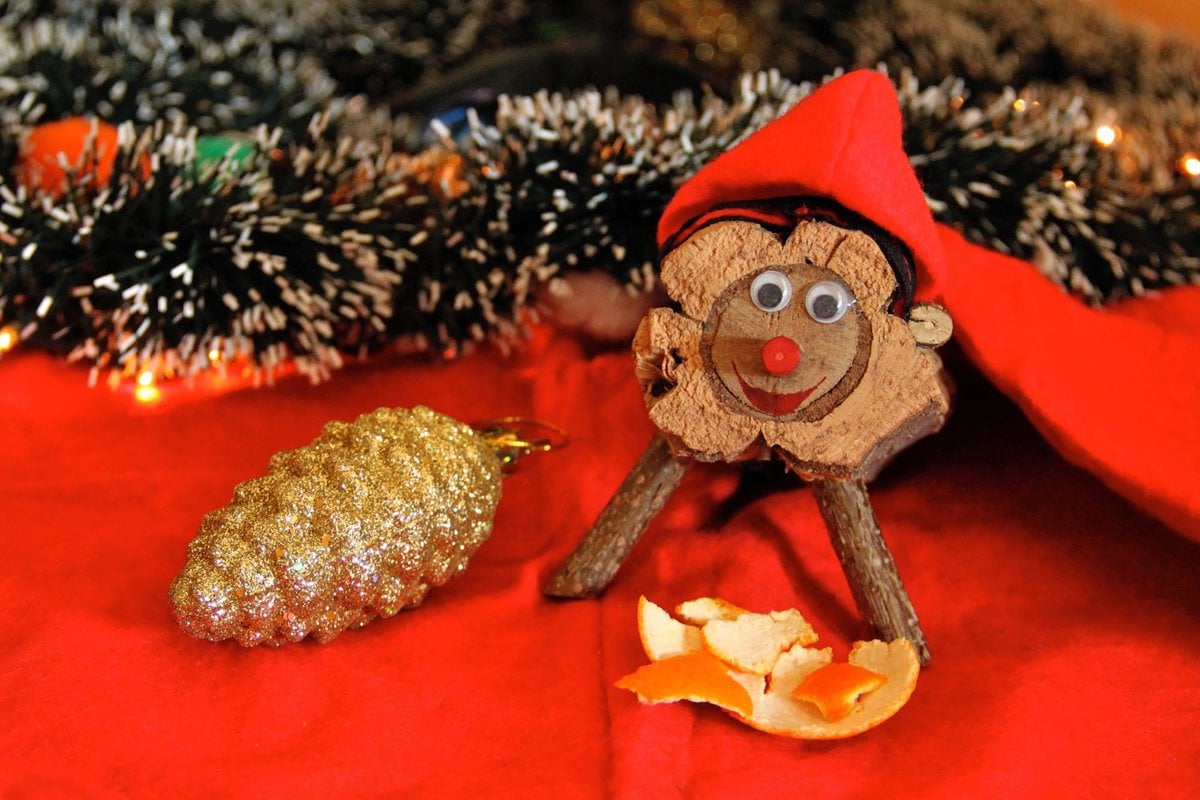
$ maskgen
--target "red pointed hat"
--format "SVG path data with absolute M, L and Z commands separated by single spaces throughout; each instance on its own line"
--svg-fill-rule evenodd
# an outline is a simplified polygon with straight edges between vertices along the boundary
M 905 244 L 913 254 L 919 270 L 927 275 L 941 274 L 942 247 L 923 192 L 903 148 L 901 112 L 892 83 L 880 73 L 862 69 L 845 75 L 819 88 L 786 113 L 704 167 L 680 188 L 661 216 L 657 232 L 660 248 L 669 249 L 700 227 L 719 218 L 736 215 L 746 207 L 768 201 L 792 198 L 827 198 L 874 223 Z

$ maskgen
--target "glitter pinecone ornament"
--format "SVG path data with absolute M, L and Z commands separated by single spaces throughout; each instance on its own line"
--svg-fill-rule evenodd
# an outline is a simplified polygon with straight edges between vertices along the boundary
M 468 560 L 489 535 L 501 490 L 502 467 L 510 457 L 530 449 L 548 449 L 548 444 L 522 442 L 510 431 L 481 431 L 424 407 L 409 409 L 380 408 L 349 423 L 331 421 L 310 445 L 272 456 L 267 474 L 238 484 L 230 504 L 206 515 L 188 549 L 187 564 L 169 589 L 176 620 L 188 635 L 215 641 L 233 638 L 245 646 L 292 643 L 310 635 L 323 644 L 345 630 L 420 604 L 430 587 L 442 584 L 465 569 Z

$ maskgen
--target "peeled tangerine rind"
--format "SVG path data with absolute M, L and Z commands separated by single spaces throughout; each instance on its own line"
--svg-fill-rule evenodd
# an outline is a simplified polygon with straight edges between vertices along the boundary
M 809 676 L 832 664 L 832 650 L 807 647 L 818 638 L 796 610 L 756 614 L 708 597 L 681 605 L 679 613 L 698 620 L 714 612 L 721 614 L 703 623 L 702 629 L 676 621 L 655 604 L 644 598 L 639 602 L 639 632 L 651 663 L 619 681 L 616 686 L 635 691 L 643 702 L 667 702 L 681 700 L 711 703 L 730 711 L 752 727 L 773 734 L 803 739 L 840 739 L 862 733 L 891 717 L 906 703 L 916 685 L 920 663 L 914 646 L 907 640 L 857 642 L 850 651 L 848 663 L 880 675 L 884 682 L 875 689 L 869 687 L 878 680 L 833 682 L 850 696 L 843 718 L 829 720 L 816 703 L 795 697 L 796 690 Z M 746 700 L 728 687 L 731 682 L 744 692 Z
M 840 720 L 856 708 L 856 704 L 863 695 L 879 689 L 887 683 L 887 678 L 881 674 L 849 662 L 839 662 L 829 664 L 809 674 L 792 693 L 794 698 L 815 704 L 829 722 Z
M 752 712 L 753 702 L 744 687 L 730 675 L 722 662 L 707 652 L 697 650 L 653 661 L 618 681 L 616 687 L 634 691 L 642 702 L 650 704 L 683 700 L 710 703 L 744 717 Z
M 844 718 L 834 721 L 827 720 L 815 704 L 794 698 L 793 692 L 808 675 L 831 662 L 829 649 L 818 651 L 800 647 L 794 648 L 779 659 L 765 692 L 755 692 L 753 687 L 762 686 L 762 679 L 754 676 L 731 675 L 748 690 L 754 702 L 753 712 L 744 719 L 751 726 L 769 733 L 804 739 L 838 739 L 856 735 L 876 726 L 892 716 L 906 703 L 914 690 L 919 672 L 919 661 L 915 649 L 907 639 L 901 639 L 888 643 L 877 640 L 856 643 L 850 653 L 849 662 L 883 675 L 888 680 L 883 687 L 863 695 Z
M 705 648 L 736 669 L 758 675 L 766 675 L 771 671 L 781 654 L 796 644 L 806 645 L 815 642 L 817 637 L 811 625 L 795 609 L 779 612 L 773 611 L 768 614 L 745 613 L 732 620 L 716 619 L 707 622 L 701 629 L 701 635 Z
M 686 625 L 674 619 L 662 608 L 643 596 L 639 599 L 638 620 L 640 638 L 645 652 L 652 661 L 657 661 L 673 656 L 702 649 L 700 629 L 692 625 Z
M 749 611 L 720 598 L 703 597 L 687 601 L 676 607 L 676 614 L 683 622 L 693 625 L 700 626 L 714 620 L 734 620 Z

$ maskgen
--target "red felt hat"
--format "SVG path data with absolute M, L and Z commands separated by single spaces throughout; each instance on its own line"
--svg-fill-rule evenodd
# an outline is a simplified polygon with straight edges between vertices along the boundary
M 713 219 L 739 214 L 741 207 L 777 199 L 825 197 L 869 220 L 903 242 L 912 253 L 922 274 L 936 276 L 942 271 L 942 249 L 923 191 L 903 149 L 901 112 L 892 83 L 880 73 L 862 70 L 844 75 L 819 88 L 786 113 L 705 166 L 680 189 L 662 214 L 658 228 L 658 244 L 666 249 Z

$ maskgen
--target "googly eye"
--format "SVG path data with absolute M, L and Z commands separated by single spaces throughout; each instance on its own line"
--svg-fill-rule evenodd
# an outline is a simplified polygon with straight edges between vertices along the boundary
M 758 275 L 753 281 L 750 288 L 751 299 L 755 306 L 762 311 L 770 313 L 779 311 L 787 307 L 792 299 L 792 284 L 785 274 L 776 270 L 767 270 Z
M 817 322 L 829 324 L 839 321 L 856 301 L 848 289 L 840 283 L 830 280 L 822 280 L 813 284 L 808 290 L 805 297 L 805 307 L 811 317 Z

